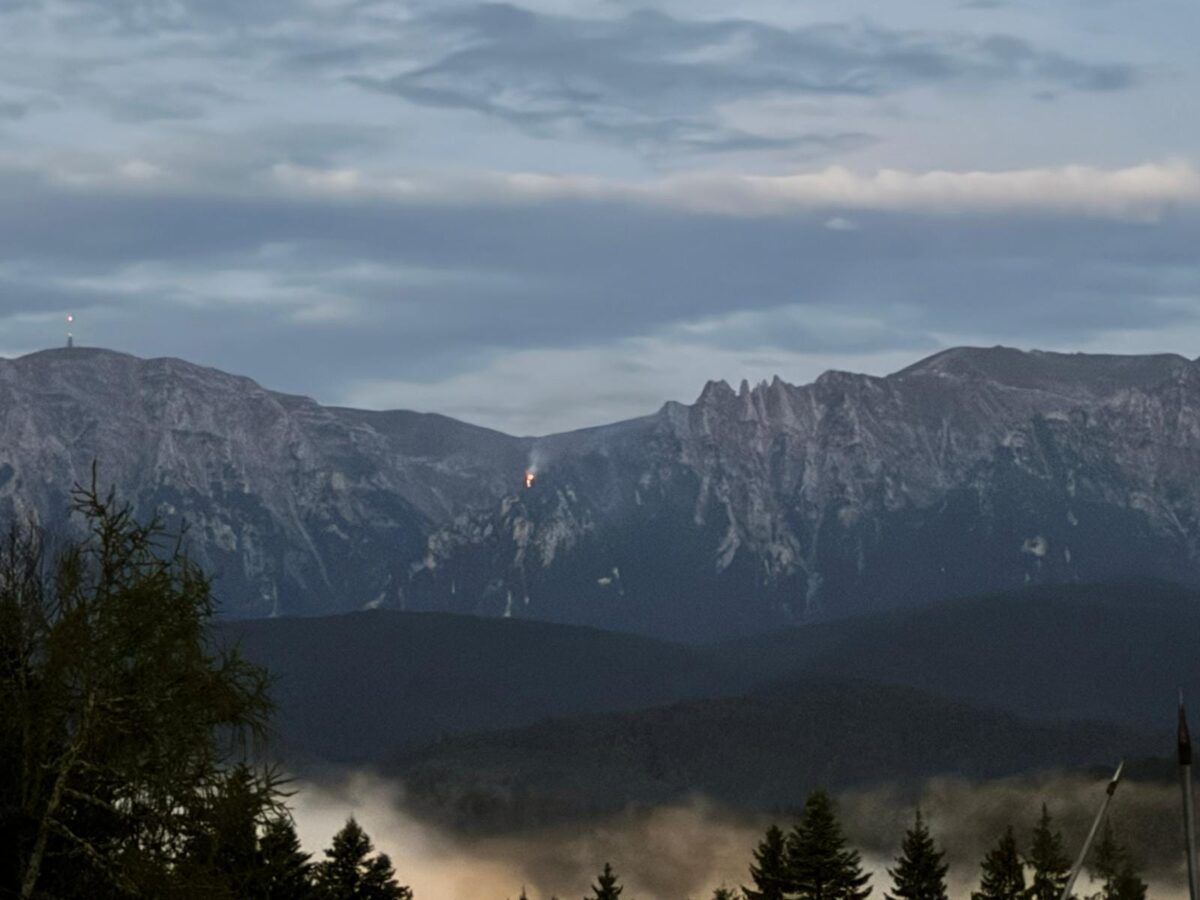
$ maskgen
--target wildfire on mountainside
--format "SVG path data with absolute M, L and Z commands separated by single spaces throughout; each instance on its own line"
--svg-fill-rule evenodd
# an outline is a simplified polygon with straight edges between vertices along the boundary
M 524 477 L 524 485 L 526 489 L 532 488 L 536 480 L 536 474 L 531 470 L 526 470 Z

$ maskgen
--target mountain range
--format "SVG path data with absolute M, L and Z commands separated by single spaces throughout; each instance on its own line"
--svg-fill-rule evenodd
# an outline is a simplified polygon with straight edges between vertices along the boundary
M 689 640 L 735 637 L 785 625 L 895 609 L 1031 584 L 1085 583 L 1149 577 L 1200 586 L 1200 364 L 1174 355 L 1128 357 L 1027 352 L 998 347 L 950 349 L 885 378 L 830 371 L 809 385 L 709 383 L 692 405 L 671 402 L 644 418 L 538 438 L 509 436 L 436 415 L 344 409 L 265 389 L 250 380 L 173 359 L 143 359 L 98 349 L 60 349 L 0 362 L 0 514 L 67 528 L 71 486 L 89 480 L 92 467 L 142 514 L 159 513 L 170 527 L 186 521 L 191 554 L 214 574 L 225 615 L 236 617 L 318 614 L 379 607 L 548 620 Z

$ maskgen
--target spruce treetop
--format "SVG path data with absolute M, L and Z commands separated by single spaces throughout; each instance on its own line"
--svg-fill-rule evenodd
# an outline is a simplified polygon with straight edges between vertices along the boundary
M 1110 820 L 1106 820 L 1101 839 L 1095 849 L 1089 869 L 1094 880 L 1101 883 L 1101 891 L 1090 900 L 1145 900 L 1147 886 L 1140 877 L 1127 850 L 1118 842 Z
M 1061 833 L 1053 828 L 1053 820 L 1043 802 L 1041 817 L 1033 832 L 1027 864 L 1032 868 L 1032 877 L 1026 893 L 1029 900 L 1059 900 L 1069 875 L 1070 861 L 1066 854 Z
M 888 900 L 948 900 L 945 879 L 949 867 L 944 861 L 944 853 L 939 851 L 918 809 L 915 818 L 915 823 L 905 834 L 900 855 L 896 860 L 896 867 L 887 871 L 894 883 L 892 893 L 885 895 Z
M 388 856 L 382 853 L 371 857 L 374 848 L 368 835 L 352 816 L 341 831 L 334 836 L 332 846 L 325 851 L 326 859 L 317 865 L 315 871 L 318 896 L 330 900 L 413 900 L 410 888 L 397 884 L 393 867 Z
M 864 900 L 870 894 L 869 875 L 862 871 L 860 852 L 848 847 L 835 813 L 833 802 L 825 791 L 819 789 L 807 798 L 801 820 L 788 836 L 788 865 L 789 895 L 800 900 Z
M 787 842 L 783 832 L 777 825 L 771 825 L 765 836 L 753 853 L 754 861 L 750 866 L 750 874 L 754 887 L 743 887 L 742 892 L 746 900 L 782 900 L 790 890 Z
M 598 877 L 597 884 L 592 886 L 593 898 L 585 898 L 585 900 L 617 900 L 625 888 L 619 884 L 619 880 L 610 863 L 606 862 L 602 871 Z
M 1010 825 L 995 847 L 986 854 L 981 866 L 981 882 L 979 891 L 972 892 L 972 900 L 1023 900 L 1026 893 L 1026 885 L 1024 868 L 1013 829 Z

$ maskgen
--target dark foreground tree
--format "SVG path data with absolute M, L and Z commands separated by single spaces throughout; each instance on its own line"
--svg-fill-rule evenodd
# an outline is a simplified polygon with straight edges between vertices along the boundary
M 221 791 L 229 763 L 242 757 L 264 731 L 269 713 L 266 675 L 231 650 L 214 646 L 208 628 L 214 610 L 209 581 L 174 542 L 166 542 L 157 522 L 138 524 L 127 508 L 98 493 L 94 487 L 75 492 L 75 509 L 87 520 L 88 537 L 50 554 L 36 528 L 14 528 L 0 547 L 0 747 L 0 842 L 4 847 L 0 894 L 29 900 L 39 895 L 96 900 L 126 896 L 185 897 L 195 893 L 177 874 L 211 798 Z M 260 773 L 250 775 L 256 801 L 269 808 L 277 802 L 270 780 Z
M 335 835 L 331 847 L 325 851 L 325 859 L 316 865 L 314 873 L 317 896 L 321 900 L 411 900 L 412 893 L 409 887 L 398 885 L 389 856 L 382 853 L 372 856 L 374 849 L 369 837 L 352 816 L 342 830 Z
M 870 894 L 869 875 L 863 872 L 859 852 L 848 848 L 835 814 L 833 802 L 825 791 L 816 791 L 808 797 L 801 819 L 788 836 L 788 896 L 804 900 L 864 900 Z
M 1130 859 L 1126 858 L 1122 863 L 1112 887 L 1108 900 L 1146 900 L 1148 886 L 1142 879 Z
M 1093 879 L 1101 884 L 1101 889 L 1093 900 L 1146 900 L 1147 886 L 1138 874 L 1129 854 L 1118 842 L 1110 821 L 1106 820 L 1101 839 L 1095 848 L 1090 869 Z
M 598 876 L 597 883 L 592 887 L 593 897 L 584 900 L 617 900 L 625 888 L 619 884 L 619 880 L 610 863 L 606 862 L 602 871 Z
M 1024 900 L 1026 893 L 1024 866 L 1021 859 L 1013 829 L 1010 825 L 995 847 L 986 854 L 981 866 L 981 879 L 980 890 L 972 893 L 972 900 Z
M 312 884 L 312 865 L 309 854 L 303 852 L 292 821 L 283 815 L 268 822 L 263 830 L 259 843 L 260 850 L 259 893 L 255 896 L 265 900 L 307 900 L 315 896 Z
M 724 886 L 722 886 L 715 889 L 711 900 L 739 900 L 739 896 L 736 890 Z
M 179 881 L 195 895 L 203 894 L 213 898 L 263 897 L 266 892 L 266 868 L 261 845 L 261 836 L 272 815 L 268 797 L 263 796 L 264 787 L 249 767 L 240 765 L 228 770 L 218 787 L 196 811 L 197 819 L 190 825 L 187 850 L 178 866 Z
M 742 893 L 747 900 L 782 900 L 788 888 L 787 859 L 787 848 L 784 833 L 775 825 L 771 825 L 764 838 L 753 852 L 754 861 L 749 868 L 754 887 L 742 887 Z
M 1059 900 L 1070 872 L 1070 862 L 1064 849 L 1061 833 L 1053 829 L 1053 821 L 1044 803 L 1041 816 L 1033 832 L 1027 864 L 1032 868 L 1032 875 L 1027 892 L 1028 900 Z
M 945 879 L 949 867 L 943 861 L 944 855 L 937 847 L 918 809 L 914 825 L 905 832 L 900 855 L 896 860 L 896 867 L 887 871 L 893 881 L 892 893 L 885 896 L 890 900 L 948 900 Z
M 1096 896 L 1097 900 L 1111 900 L 1116 882 L 1125 856 L 1122 849 L 1118 844 L 1110 820 L 1106 819 L 1100 840 L 1096 845 L 1091 857 L 1089 871 L 1094 881 L 1101 885 L 1101 890 Z

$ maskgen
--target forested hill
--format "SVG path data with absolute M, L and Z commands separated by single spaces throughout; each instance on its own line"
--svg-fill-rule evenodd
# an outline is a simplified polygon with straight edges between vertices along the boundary
M 460 616 L 379 611 L 338 617 L 225 623 L 223 629 L 275 675 L 280 737 L 289 761 L 379 762 L 442 737 L 535 724 L 544 719 L 636 711 L 685 701 L 767 694 L 802 696 L 808 684 L 837 682 L 890 684 L 973 707 L 1058 722 L 1093 719 L 1170 737 L 1177 686 L 1200 699 L 1200 657 L 1193 653 L 1189 636 L 1200 633 L 1200 606 L 1189 591 L 1158 583 L 1035 588 L 879 616 L 869 616 L 699 648 L 587 628 Z M 833 746 L 852 753 L 859 733 L 829 731 Z
M 930 606 L 796 628 L 709 647 L 715 658 L 740 671 L 752 671 L 767 681 L 813 676 L 854 678 L 906 686 L 976 704 L 1049 720 L 1098 719 L 1168 732 L 1173 727 L 1178 687 L 1200 704 L 1200 653 L 1196 653 L 1195 638 L 1200 635 L 1200 592 L 1164 582 L 1131 581 L 1112 584 L 1040 586 L 935 604 Z
M 1144 731 L 1095 722 L 1046 723 L 948 701 L 904 688 L 856 683 L 808 681 L 749 696 L 686 702 L 644 711 L 543 722 L 523 729 L 458 737 L 400 757 L 384 770 L 404 780 L 407 807 L 431 819 L 460 828 L 483 830 L 533 826 L 704 796 L 733 809 L 767 811 L 797 808 L 815 787 L 914 786 L 927 777 L 947 775 L 981 780 L 1033 771 L 1109 764 L 1127 756 L 1148 755 L 1170 747 Z
M 341 762 L 379 762 L 405 746 L 421 745 L 447 735 L 527 724 L 548 717 L 638 709 L 692 697 L 716 696 L 751 684 L 753 676 L 721 663 L 703 649 L 636 636 L 565 625 L 431 613 L 406 613 L 380 610 L 329 617 L 224 622 L 221 633 L 241 644 L 247 656 L 275 675 L 274 695 L 281 708 L 275 720 L 282 749 L 289 761 L 322 760 Z

